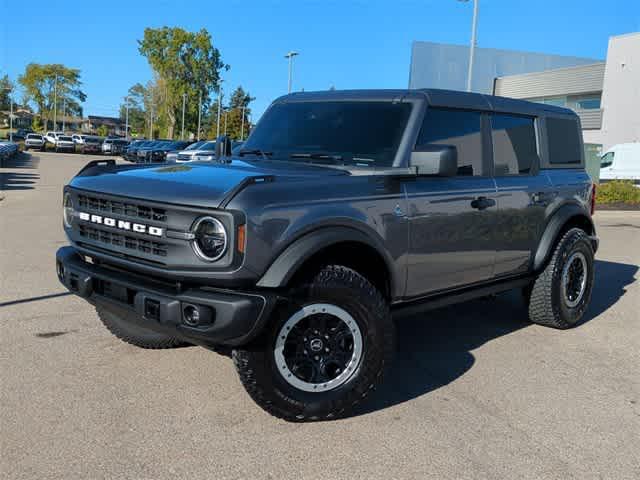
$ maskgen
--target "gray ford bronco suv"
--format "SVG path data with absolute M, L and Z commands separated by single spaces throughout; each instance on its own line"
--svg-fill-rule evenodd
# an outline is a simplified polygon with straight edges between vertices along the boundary
M 154 165 L 116 165 L 114 160 L 90 162 L 63 190 L 63 224 L 71 245 L 58 249 L 56 261 L 59 279 L 70 291 L 93 303 L 101 320 L 116 337 L 142 348 L 168 348 L 191 343 L 215 350 L 230 350 L 241 381 L 252 398 L 269 413 L 295 422 L 346 416 L 381 380 L 395 350 L 393 314 L 401 310 L 426 309 L 513 289 L 522 289 L 532 323 L 563 329 L 577 325 L 589 304 L 594 280 L 594 253 L 598 245 L 593 222 L 594 184 L 585 172 L 580 122 L 572 110 L 479 94 L 437 90 L 299 92 L 279 98 L 270 106 L 242 148 L 231 155 L 227 139 L 219 138 L 218 161 Z

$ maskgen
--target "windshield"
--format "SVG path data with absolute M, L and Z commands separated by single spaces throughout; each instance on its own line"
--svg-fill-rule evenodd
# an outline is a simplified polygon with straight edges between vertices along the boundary
M 314 156 L 319 160 L 322 155 L 330 155 L 332 160 L 339 160 L 349 164 L 377 167 L 391 167 L 411 110 L 411 103 L 393 103 L 389 101 L 343 101 L 319 102 L 282 103 L 273 105 L 266 113 L 240 151 L 250 152 L 259 150 L 264 153 L 270 152 L 273 158 L 297 161 L 313 161 Z
M 42 137 L 41 135 L 33 134 L 28 134 L 27 137 L 27 139 L 38 139 L 38 140 L 42 139 Z
M 205 141 L 198 141 L 188 146 L 185 150 L 195 150 L 206 143 L 208 143 Z
M 72 141 L 72 138 L 68 136 L 59 136 L 59 140 L 64 141 Z

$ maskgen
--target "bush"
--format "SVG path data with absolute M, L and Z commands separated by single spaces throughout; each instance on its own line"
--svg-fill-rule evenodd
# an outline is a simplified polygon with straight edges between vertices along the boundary
M 636 205 L 640 204 L 640 188 L 635 187 L 632 181 L 626 180 L 615 180 L 599 185 L 597 189 L 596 200 L 597 203 L 605 204 L 616 203 L 623 203 Z

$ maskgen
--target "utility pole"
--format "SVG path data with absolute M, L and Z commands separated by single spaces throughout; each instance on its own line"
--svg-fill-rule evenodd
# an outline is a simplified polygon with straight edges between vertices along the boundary
M 53 130 L 56 131 L 57 129 L 57 74 L 55 75 L 54 84 L 54 123 Z
M 126 112 L 125 119 L 125 137 L 128 141 L 129 137 L 129 98 L 127 95 L 125 98 L 125 108 Z
M 151 103 L 150 110 L 151 108 L 150 125 L 150 135 L 149 137 L 152 141 L 153 139 L 153 103 Z
M 224 120 L 225 124 L 224 133 L 225 137 L 227 134 L 227 124 L 228 110 L 225 109 L 224 116 Z
M 288 60 L 288 93 L 291 93 L 292 89 L 292 73 L 293 61 L 293 57 L 294 57 L 300 54 L 299 53 L 294 51 L 289 51 L 285 56 Z
M 62 130 L 64 133 L 66 126 L 66 96 L 63 100 L 63 117 L 62 123 L 63 121 Z
M 221 110 L 222 92 L 221 85 L 219 88 L 218 104 L 217 113 L 217 129 L 216 138 L 220 136 L 220 130 Z
M 246 108 L 243 104 L 242 109 L 241 130 L 241 141 L 244 141 L 244 131 L 245 113 L 245 108 Z
M 183 96 L 182 109 L 182 122 L 181 139 L 184 140 L 185 117 L 186 97 L 186 93 L 183 93 L 182 98 Z
M 198 106 L 198 118 L 197 137 L 197 141 L 200 141 L 201 118 L 202 100 L 202 94 L 200 91 L 199 95 Z
M 473 71 L 474 62 L 475 48 L 477 42 L 476 38 L 477 34 L 477 27 L 479 4 L 479 0 L 458 0 L 466 3 L 469 1 L 473 1 L 473 13 L 472 26 L 470 46 L 468 71 L 467 80 L 467 91 L 471 92 L 472 87 Z
M 11 93 L 10 94 L 9 98 L 10 102 L 10 129 L 9 138 L 10 142 L 13 142 L 13 98 L 11 94 Z M 12 92 L 11 88 L 9 91 Z

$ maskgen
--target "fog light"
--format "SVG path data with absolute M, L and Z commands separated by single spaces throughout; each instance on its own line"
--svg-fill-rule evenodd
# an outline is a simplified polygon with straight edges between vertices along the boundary
M 191 304 L 183 304 L 182 310 L 183 316 L 183 320 L 185 324 L 193 327 L 206 325 L 212 323 L 213 319 L 213 313 L 210 307 Z

